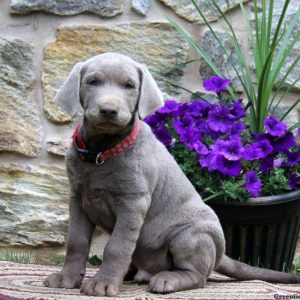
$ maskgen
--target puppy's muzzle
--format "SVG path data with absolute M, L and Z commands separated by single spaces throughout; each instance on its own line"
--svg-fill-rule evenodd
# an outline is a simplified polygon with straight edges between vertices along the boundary
M 101 117 L 108 120 L 117 118 L 119 112 L 117 108 L 115 106 L 108 104 L 104 104 L 100 106 L 99 111 Z

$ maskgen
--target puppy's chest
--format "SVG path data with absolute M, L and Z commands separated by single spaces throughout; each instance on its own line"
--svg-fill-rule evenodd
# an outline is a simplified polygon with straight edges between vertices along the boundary
M 117 198 L 120 191 L 118 191 L 118 182 L 114 175 L 110 172 L 105 172 L 102 170 L 90 168 L 78 173 L 76 180 L 74 180 L 75 189 L 81 194 L 81 206 L 92 222 L 103 227 L 103 229 L 110 231 L 113 229 L 115 223 L 118 205 L 118 200 Z
M 91 184 L 82 188 L 82 200 L 81 204 L 83 209 L 88 216 L 95 224 L 100 225 L 104 229 L 108 231 L 112 231 L 114 227 L 116 219 L 118 202 L 113 192 L 109 190 L 107 190 L 102 186 L 96 187 Z
M 130 178 L 130 176 L 123 174 L 124 170 L 115 170 L 114 168 L 110 168 L 108 162 L 106 166 L 85 165 L 85 168 L 75 170 L 76 176 L 72 180 L 76 190 L 81 194 L 81 204 L 83 209 L 93 223 L 99 225 L 108 231 L 112 231 L 115 224 L 118 208 L 123 195 L 125 195 L 128 191 L 128 187 L 130 181 L 134 180 Z

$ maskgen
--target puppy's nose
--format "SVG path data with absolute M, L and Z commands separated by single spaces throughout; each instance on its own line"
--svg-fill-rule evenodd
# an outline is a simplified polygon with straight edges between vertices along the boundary
M 111 105 L 102 105 L 100 108 L 100 113 L 102 117 L 109 118 L 113 118 L 117 116 L 118 112 L 118 110 L 114 107 Z

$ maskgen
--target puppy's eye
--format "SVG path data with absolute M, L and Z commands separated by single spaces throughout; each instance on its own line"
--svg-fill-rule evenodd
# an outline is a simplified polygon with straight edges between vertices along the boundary
M 133 83 L 129 82 L 127 83 L 126 83 L 124 87 L 126 88 L 124 89 L 134 89 L 135 87 L 135 85 Z
M 89 85 L 93 85 L 93 86 L 101 84 L 100 83 L 100 81 L 99 80 L 95 78 L 90 78 L 92 79 L 87 80 L 87 84 Z

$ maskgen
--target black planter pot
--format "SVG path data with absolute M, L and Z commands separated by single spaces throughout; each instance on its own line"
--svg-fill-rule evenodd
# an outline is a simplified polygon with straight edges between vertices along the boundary
M 300 221 L 300 190 L 276 196 L 253 198 L 241 203 L 236 202 L 208 201 L 207 204 L 213 208 L 220 220 L 224 231 L 227 247 L 226 252 L 228 256 L 252 265 L 280 271 L 289 271 L 292 265 L 293 258 L 299 233 Z

